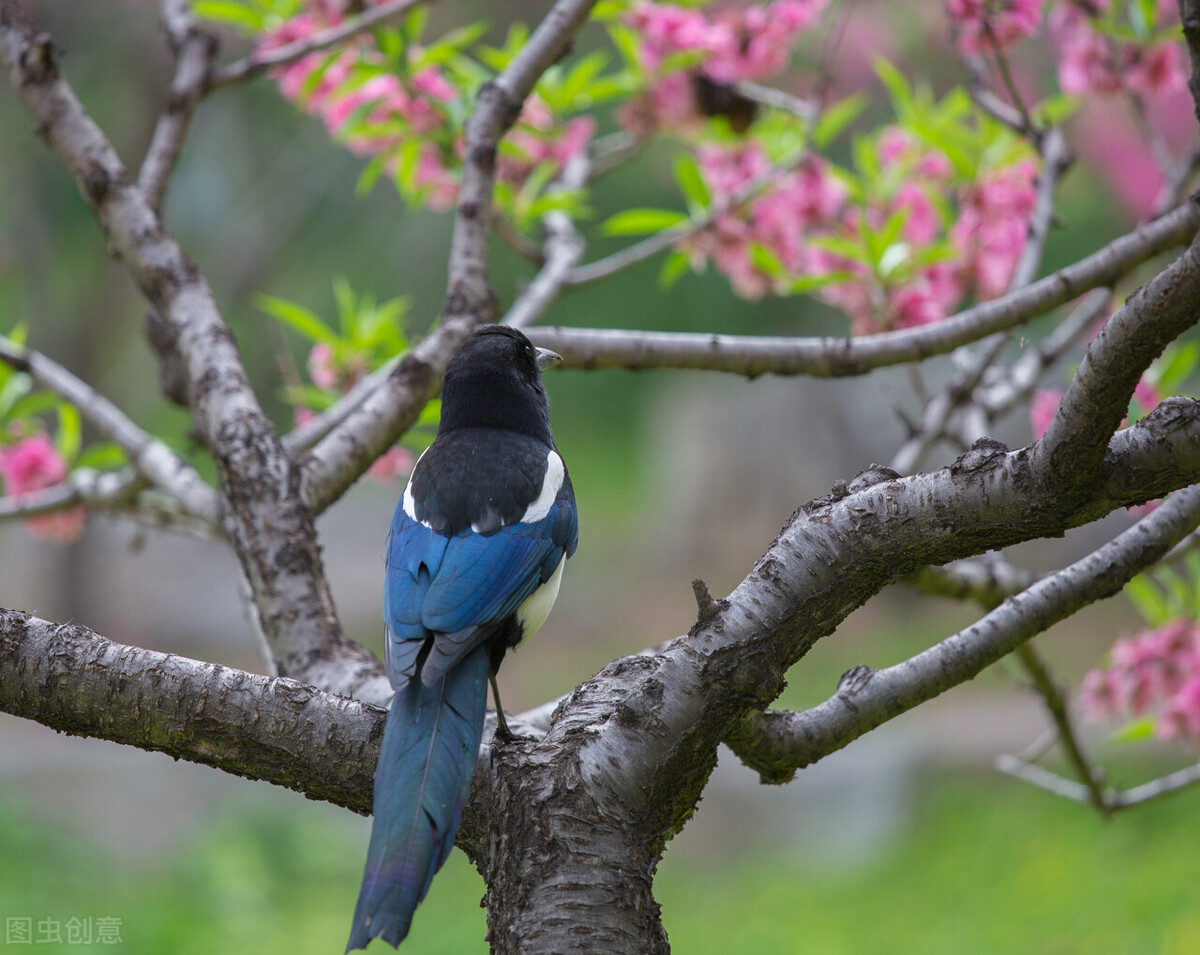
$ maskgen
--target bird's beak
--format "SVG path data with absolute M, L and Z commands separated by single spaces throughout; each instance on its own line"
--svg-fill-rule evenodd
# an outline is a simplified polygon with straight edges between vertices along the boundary
M 536 358 L 537 364 L 540 369 L 544 369 L 558 364 L 563 361 L 562 356 L 551 350 L 539 347 L 536 347 Z

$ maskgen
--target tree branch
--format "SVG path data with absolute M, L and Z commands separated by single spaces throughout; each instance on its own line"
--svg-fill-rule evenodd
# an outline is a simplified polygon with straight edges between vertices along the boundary
M 187 130 L 196 107 L 203 97 L 217 47 L 216 37 L 199 28 L 190 12 L 190 0 L 162 0 L 162 19 L 176 58 L 176 69 L 168 94 L 167 102 L 156 124 L 152 138 L 138 175 L 138 185 L 151 209 L 158 210 L 169 178 L 175 167 Z
M 381 670 L 373 655 L 344 640 L 322 566 L 311 513 L 296 494 L 301 476 L 260 407 L 242 367 L 234 338 L 220 315 L 205 278 L 160 223 L 101 130 L 85 112 L 68 83 L 60 76 L 52 38 L 34 32 L 14 0 L 0 0 L 0 58 L 25 109 L 38 121 L 38 131 L 70 173 L 104 231 L 114 254 L 119 257 L 151 305 L 170 327 L 187 373 L 193 414 L 215 457 L 225 501 L 226 529 L 254 594 L 259 623 L 281 674 L 301 676 L 322 687 L 375 693 Z
M 874 369 L 940 355 L 996 332 L 1021 325 L 1095 287 L 1111 285 L 1138 265 L 1183 242 L 1190 241 L 1200 224 L 1200 206 L 1191 200 L 1164 217 L 1134 230 L 1080 261 L 1005 296 L 973 306 L 936 324 L 852 338 L 787 338 L 542 327 L 530 329 L 530 339 L 563 355 L 566 368 L 685 368 L 714 370 L 754 377 L 764 374 L 828 377 L 862 375 Z
M 503 324 L 523 328 L 533 324 L 561 292 L 569 272 L 581 258 L 586 244 L 567 213 L 556 209 L 543 217 L 546 234 L 542 255 L 542 268 L 513 304 L 503 319 Z M 568 163 L 559 181 L 549 187 L 548 192 L 577 190 L 584 186 L 590 175 L 590 163 L 585 155 L 579 155 Z
M 1087 350 L 1045 435 L 1030 449 L 1037 469 L 1052 483 L 1061 499 L 1086 494 L 1113 434 L 1127 412 L 1130 398 L 1145 369 L 1160 355 L 1167 344 L 1198 320 L 1195 303 L 1200 300 L 1200 242 L 1193 241 L 1182 256 L 1127 298 L 1120 309 L 1109 318 Z
M 60 732 L 101 738 L 219 768 L 235 775 L 265 781 L 369 815 L 374 773 L 386 712 L 366 703 L 326 693 L 289 679 L 260 676 L 214 664 L 111 642 L 81 626 L 58 625 L 18 611 L 0 609 L 0 711 L 35 720 Z
M 375 27 L 407 14 L 414 7 L 430 0 L 390 0 L 369 7 L 362 13 L 309 37 L 266 51 L 256 51 L 246 58 L 214 70 L 209 81 L 209 88 L 215 89 L 252 78 L 270 69 L 291 64 L 309 55 L 329 49 Z
M 1200 525 L 1200 485 L 1178 491 L 1153 513 L 1082 560 L 1046 576 L 966 629 L 900 664 L 877 671 L 862 667 L 850 672 L 835 696 L 811 709 L 796 713 L 756 713 L 746 717 L 728 741 L 741 758 L 771 781 L 834 752 L 866 732 L 979 673 L 1052 625 L 1087 605 L 1120 592 L 1127 581 L 1167 553 L 1172 546 Z
M 36 385 L 54 392 L 72 405 L 99 431 L 125 451 L 137 471 L 177 501 L 187 514 L 218 529 L 220 525 L 220 502 L 215 492 L 207 485 L 196 471 L 164 443 L 143 431 L 110 401 L 60 365 L 40 353 L 0 336 L 0 361 L 29 376 Z

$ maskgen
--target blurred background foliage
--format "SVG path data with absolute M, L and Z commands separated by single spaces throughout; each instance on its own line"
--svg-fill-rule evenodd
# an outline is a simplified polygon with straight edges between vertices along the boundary
M 657 882 L 667 928 L 678 952 L 839 952 L 1186 953 L 1200 951 L 1198 789 L 1103 823 L 1088 812 L 991 772 L 992 757 L 1025 746 L 1045 725 L 1036 699 L 1004 665 L 805 772 L 789 788 L 762 787 L 726 753 L 695 820 L 669 848 Z M 914 404 L 903 370 L 844 381 L 718 379 L 697 373 L 559 372 L 547 376 L 557 436 L 578 491 L 582 541 L 555 614 L 533 651 L 519 651 L 502 676 L 515 709 L 560 695 L 615 657 L 686 631 L 695 616 L 689 581 L 701 575 L 718 595 L 735 585 L 794 508 L 894 450 L 904 426 L 887 408 Z M 121 917 L 125 952 L 340 951 L 358 882 L 367 824 L 339 809 L 159 757 L 56 734 L 0 715 L 0 918 Z M 410 334 L 419 335 L 435 318 L 443 296 L 450 218 L 409 209 L 385 183 L 356 199 L 362 161 L 331 145 L 319 121 L 298 112 L 265 79 L 218 93 L 201 105 L 164 207 L 165 222 L 207 275 L 268 412 L 282 429 L 291 426 L 287 368 L 303 366 L 308 344 L 265 313 L 260 295 L 287 298 L 334 322 L 336 280 L 380 302 L 405 295 Z M 27 325 L 30 342 L 115 399 L 138 423 L 189 450 L 188 417 L 158 395 L 155 362 L 143 341 L 144 305 L 119 264 L 104 256 L 103 241 L 85 205 L 10 93 L 0 94 L 0 326 Z M 233 558 L 214 543 L 146 534 L 93 516 L 81 541 L 67 549 L 32 540 L 18 526 L 0 525 L 0 603 L 88 625 L 113 639 L 261 671 L 239 604 Z M 152 0 L 29 0 L 31 14 L 65 51 L 64 68 L 76 91 L 130 166 L 144 151 L 171 72 Z M 645 263 L 618 278 L 563 295 L 544 319 L 548 324 L 785 334 L 845 333 L 845 319 L 806 298 L 742 301 L 714 274 L 684 276 L 668 295 L 657 291 L 658 262 Z M 859 611 L 794 669 L 785 706 L 824 700 L 850 665 L 894 663 L 971 621 L 974 611 L 895 588 Z M 349 633 L 378 652 L 380 555 L 386 522 L 399 488 L 362 483 L 319 522 L 336 599 Z M 858 16 L 871 27 L 845 46 L 846 80 L 872 97 L 864 122 L 879 122 L 884 97 L 865 63 L 882 51 L 942 90 L 962 79 L 945 38 L 933 33 L 938 3 L 911 17 L 898 5 L 861 2 Z M 406 952 L 483 952 L 482 882 L 457 853 L 419 914 Z M 1132 225 L 1104 182 L 1083 163 L 1066 178 L 1046 269 L 1071 262 Z M 1120 600 L 1057 626 L 1041 644 L 1060 673 L 1076 681 L 1138 617 Z M 592 199 L 601 219 L 624 207 L 659 206 L 673 183 L 671 151 L 651 147 L 632 165 L 605 178 Z M 1101 732 L 1088 740 L 1122 783 L 1183 764 L 1183 753 L 1110 746 Z M 1117 514 L 1099 527 L 1017 549 L 1018 559 L 1039 570 L 1059 565 L 1129 520 Z M 434 4 L 429 29 L 435 34 L 467 16 L 536 19 L 546 4 Z M 493 245 L 493 282 L 505 304 L 532 270 L 498 242 Z M 1015 446 L 1029 442 L 1028 421 L 1013 419 L 999 437 Z M 598 238 L 588 253 L 597 257 L 629 240 Z M 927 362 L 928 381 L 945 380 L 946 364 Z

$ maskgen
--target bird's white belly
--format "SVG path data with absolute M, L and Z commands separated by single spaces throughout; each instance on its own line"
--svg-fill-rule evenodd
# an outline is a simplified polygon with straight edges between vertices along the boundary
M 537 632 L 546 620 L 556 600 L 561 581 L 565 559 L 565 554 L 551 577 L 524 601 L 517 610 L 517 616 L 522 628 L 522 638 L 527 639 Z

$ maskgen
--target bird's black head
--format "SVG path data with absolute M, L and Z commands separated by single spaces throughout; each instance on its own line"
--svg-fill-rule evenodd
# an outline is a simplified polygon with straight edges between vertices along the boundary
M 476 330 L 448 364 L 443 378 L 441 419 L 438 434 L 458 428 L 497 428 L 531 435 L 553 446 L 547 400 L 539 368 L 558 360 L 558 356 L 534 346 L 523 333 L 509 326 L 485 325 Z

